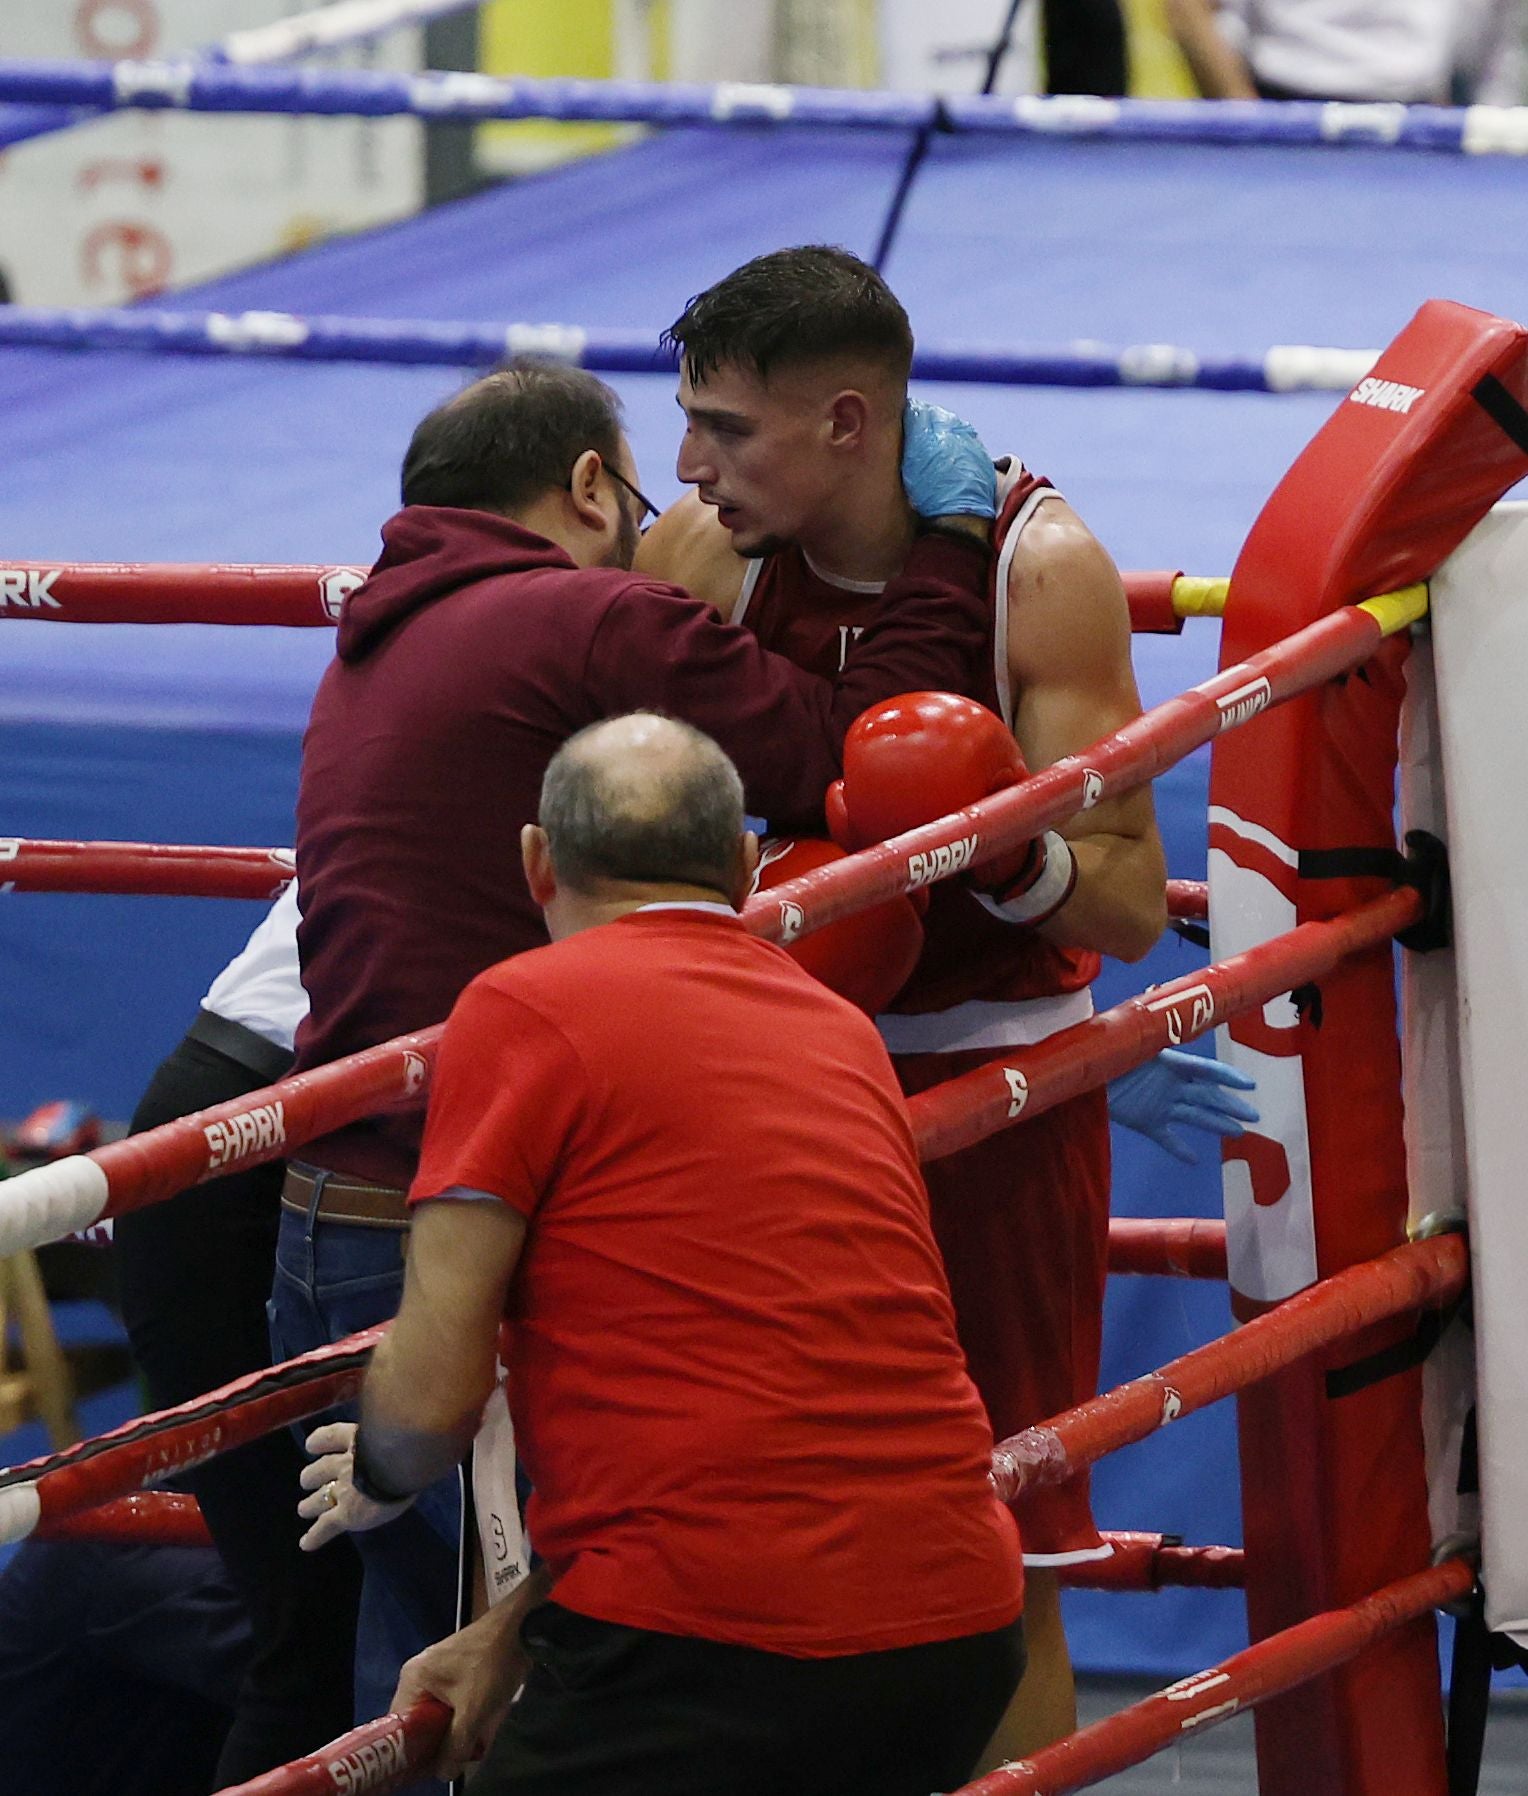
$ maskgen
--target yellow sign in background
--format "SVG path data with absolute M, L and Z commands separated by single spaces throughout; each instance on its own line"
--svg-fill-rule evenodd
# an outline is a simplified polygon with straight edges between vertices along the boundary
M 617 8 L 619 0 L 492 0 L 480 13 L 479 67 L 487 74 L 540 77 L 667 79 L 669 66 L 669 7 L 666 0 L 653 0 L 646 6 Z M 507 172 L 534 169 L 574 156 L 605 149 L 632 137 L 635 127 L 529 121 L 486 124 L 479 129 L 479 154 L 488 166 Z

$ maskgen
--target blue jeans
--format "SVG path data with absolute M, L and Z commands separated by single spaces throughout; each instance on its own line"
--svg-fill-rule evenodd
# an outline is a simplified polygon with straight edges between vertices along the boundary
M 412 1508 L 387 1526 L 351 1537 L 363 1561 L 363 1581 L 357 1632 L 355 1687 L 357 1724 L 387 1712 L 402 1662 L 456 1628 L 461 1498 L 459 1478 L 452 1476 L 420 1494 Z M 402 1295 L 404 1232 L 316 1217 L 321 1183 L 306 1216 L 282 1209 L 269 1317 L 273 1355 L 280 1362 L 395 1316 Z M 325 1420 L 357 1418 L 352 1404 L 298 1425 L 300 1437 Z M 406 1796 L 446 1791 L 444 1783 L 429 1782 L 409 1785 Z

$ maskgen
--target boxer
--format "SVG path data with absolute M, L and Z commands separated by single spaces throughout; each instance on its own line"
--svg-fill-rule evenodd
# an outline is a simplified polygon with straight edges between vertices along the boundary
M 913 542 L 918 456 L 900 473 L 913 337 L 905 311 L 874 271 L 845 251 L 812 245 L 758 257 L 691 301 L 667 335 L 680 358 L 679 402 L 687 419 L 677 475 L 695 489 L 652 526 L 638 554 L 641 569 L 678 581 L 806 668 L 833 670 Z M 925 1169 L 964 1347 L 997 1436 L 1010 1434 L 1093 1394 L 1097 1373 L 1110 1183 L 1106 1101 L 1100 1090 Z M 1091 1014 L 1088 987 L 1103 952 L 1131 961 L 1145 954 L 1165 927 L 1164 866 L 1149 790 L 1083 812 L 1045 844 L 1048 866 L 1068 860 L 1064 899 L 1041 915 L 1030 892 L 984 894 L 946 882 L 932 889 L 924 950 L 912 978 L 879 1020 L 907 1094 L 954 1077 L 1006 1046 L 1032 1042 Z M 1039 770 L 1139 715 L 1124 591 L 1110 557 L 1050 483 L 1011 458 L 962 508 L 992 516 L 991 657 L 974 697 L 1003 720 L 1029 768 Z M 1106 1554 L 1091 1517 L 1086 1476 L 1028 1498 L 1018 1511 L 1031 1576 L 1027 1609 L 1031 1668 L 992 1751 L 1013 1758 L 1071 1730 L 1076 1715 L 1054 1569 L 1071 1559 Z M 941 438 L 925 413 L 907 439 L 935 466 Z M 968 428 L 948 420 L 948 444 Z

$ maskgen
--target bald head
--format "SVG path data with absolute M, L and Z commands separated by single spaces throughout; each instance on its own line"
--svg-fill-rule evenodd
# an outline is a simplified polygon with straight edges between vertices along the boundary
M 737 887 L 743 835 L 743 789 L 735 767 L 713 740 L 684 722 L 646 712 L 637 712 L 592 725 L 571 738 L 550 762 L 542 787 L 539 816 L 559 886 L 578 893 L 612 895 L 622 886 L 681 886 L 702 888 L 730 900 Z

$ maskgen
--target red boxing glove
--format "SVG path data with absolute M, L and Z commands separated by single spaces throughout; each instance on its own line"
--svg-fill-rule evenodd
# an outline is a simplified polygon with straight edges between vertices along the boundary
M 1000 716 L 975 701 L 948 693 L 916 692 L 883 702 L 862 714 L 849 729 L 844 746 L 844 776 L 824 796 L 831 830 L 840 844 L 857 849 L 950 814 L 1029 777 L 1023 754 Z M 984 906 L 1005 921 L 1032 924 L 1045 920 L 1065 903 L 1075 885 L 1076 867 L 1061 836 L 1049 832 L 981 866 L 970 880 Z
M 947 815 L 1027 777 L 1027 769 L 1017 744 L 999 716 L 973 700 L 943 692 L 914 692 L 875 705 L 858 717 L 844 739 L 843 780 L 830 789 L 826 799 L 831 831 L 842 846 L 859 849 Z
M 788 945 L 786 951 L 819 981 L 872 1016 L 885 1008 L 909 978 L 923 947 L 923 931 L 917 910 L 910 898 L 899 897 L 852 916 L 835 921 Z M 755 894 L 781 884 L 844 857 L 843 849 L 822 839 L 784 839 L 765 841 L 753 887 Z

